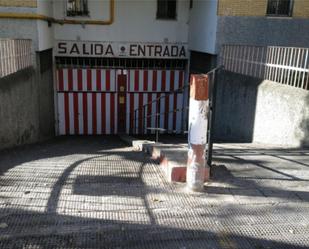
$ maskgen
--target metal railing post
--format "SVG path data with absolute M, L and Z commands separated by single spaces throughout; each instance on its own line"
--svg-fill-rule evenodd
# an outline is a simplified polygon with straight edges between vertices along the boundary
M 148 125 L 148 121 L 149 115 L 148 114 L 149 102 L 146 106 L 145 111 L 145 127 L 144 131 L 145 129 L 145 134 L 148 134 L 148 129 L 147 131 Z
M 160 125 L 160 108 L 161 110 L 160 106 L 161 98 L 160 96 L 157 100 L 157 107 L 156 122 L 156 142 L 158 142 L 159 138 L 159 133 L 158 129 Z
M 212 74 L 210 81 L 209 87 L 210 99 L 209 108 L 210 108 L 209 112 L 208 123 L 207 140 L 207 151 L 206 158 L 207 164 L 210 168 L 212 164 L 213 143 L 213 142 L 215 114 L 216 96 L 217 85 L 218 79 L 218 73 L 220 69 L 220 68 L 213 71 Z
M 142 134 L 145 134 L 145 127 L 146 129 L 145 121 L 146 117 L 145 113 L 146 107 L 147 104 L 145 104 L 144 106 L 143 104 L 142 111 L 142 119 L 143 117 L 142 122 Z
M 134 113 L 134 130 L 133 134 L 136 134 L 137 126 L 137 111 L 139 110 L 135 110 Z

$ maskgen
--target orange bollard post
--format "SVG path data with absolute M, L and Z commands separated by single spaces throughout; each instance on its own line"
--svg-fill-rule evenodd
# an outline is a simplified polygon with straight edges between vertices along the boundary
M 189 146 L 186 178 L 187 184 L 187 188 L 192 191 L 202 191 L 205 180 L 209 180 L 209 168 L 206 164 L 205 155 L 205 149 L 207 141 L 207 126 L 208 120 L 207 120 L 209 109 L 208 82 L 208 75 L 191 75 L 190 82 L 190 94 L 189 111 L 188 140 Z

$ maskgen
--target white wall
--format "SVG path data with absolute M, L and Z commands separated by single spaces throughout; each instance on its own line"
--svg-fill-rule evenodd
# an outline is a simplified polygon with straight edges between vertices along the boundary
M 49 27 L 47 22 L 45 21 L 39 20 L 37 21 L 38 35 L 38 42 L 39 40 L 38 49 L 40 51 L 45 50 L 53 47 L 54 45 L 54 25 L 53 25 Z M 53 17 L 53 0 L 37 0 L 37 14 Z
M 36 22 L 35 20 L 13 19 L 9 18 L 5 19 L 0 18 L 0 38 L 21 39 L 30 39 L 32 42 L 32 47 L 31 49 L 33 61 L 33 65 L 36 66 L 35 52 L 38 48 L 38 35 Z M 29 13 L 36 14 L 36 8 L 22 7 L 0 7 L 0 13 Z
M 189 49 L 192 50 L 205 53 L 216 54 L 216 46 L 217 20 L 217 0 L 193 0 L 193 7 L 190 12 L 189 31 Z
M 49 28 L 46 21 L 39 20 L 11 19 L 0 19 L 0 37 L 7 38 L 31 39 L 33 42 L 33 51 L 39 51 L 54 47 L 54 35 L 53 26 Z M 53 0 L 37 0 L 37 8 L 23 7 L 0 7 L 0 12 L 15 13 L 35 13 L 43 15 L 53 17 Z
M 92 41 L 116 41 L 131 42 L 135 41 L 142 42 L 162 42 L 166 39 L 170 42 L 188 42 L 189 0 L 178 0 L 177 5 L 177 20 L 161 21 L 163 20 L 156 20 L 156 16 L 157 0 L 115 0 L 115 22 L 111 25 L 83 25 L 71 25 L 67 24 L 63 25 L 55 24 L 55 40 L 76 40 L 76 39 Z M 89 4 L 90 19 L 109 20 L 109 0 L 88 0 Z M 65 1 L 54 0 L 54 17 L 58 19 L 65 18 Z M 75 19 L 81 19 L 77 17 Z

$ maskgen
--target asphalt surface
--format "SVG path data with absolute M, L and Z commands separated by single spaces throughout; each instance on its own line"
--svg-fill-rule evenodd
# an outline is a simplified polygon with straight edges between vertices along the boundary
M 180 248 L 243 248 L 247 249 L 278 248 L 309 248 L 309 150 L 276 148 L 259 145 L 215 145 L 214 164 L 212 171 L 212 181 L 206 184 L 204 193 L 191 194 L 185 191 L 185 185 L 167 183 L 157 163 L 141 152 L 136 152 L 124 144 L 116 137 L 63 137 L 39 144 L 26 146 L 0 152 L 0 248 Z

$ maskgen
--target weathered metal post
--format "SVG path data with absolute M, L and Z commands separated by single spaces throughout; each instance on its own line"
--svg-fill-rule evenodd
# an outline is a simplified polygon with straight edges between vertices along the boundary
M 137 108 L 134 112 L 134 134 L 138 134 L 137 128 L 139 127 L 137 126 L 138 124 L 138 117 L 137 119 L 138 110 Z
M 140 113 L 141 115 L 141 127 L 139 128 L 141 132 L 142 135 L 144 135 L 144 131 L 145 125 L 144 127 L 145 112 L 145 105 L 143 105 Z
M 190 82 L 190 90 L 189 111 L 188 142 L 189 148 L 188 155 L 186 180 L 188 189 L 194 191 L 202 191 L 203 189 L 204 181 L 209 178 L 209 168 L 206 164 L 205 155 L 205 148 L 207 141 L 207 125 L 208 121 L 207 118 L 209 110 L 208 77 L 207 75 L 191 75 Z

